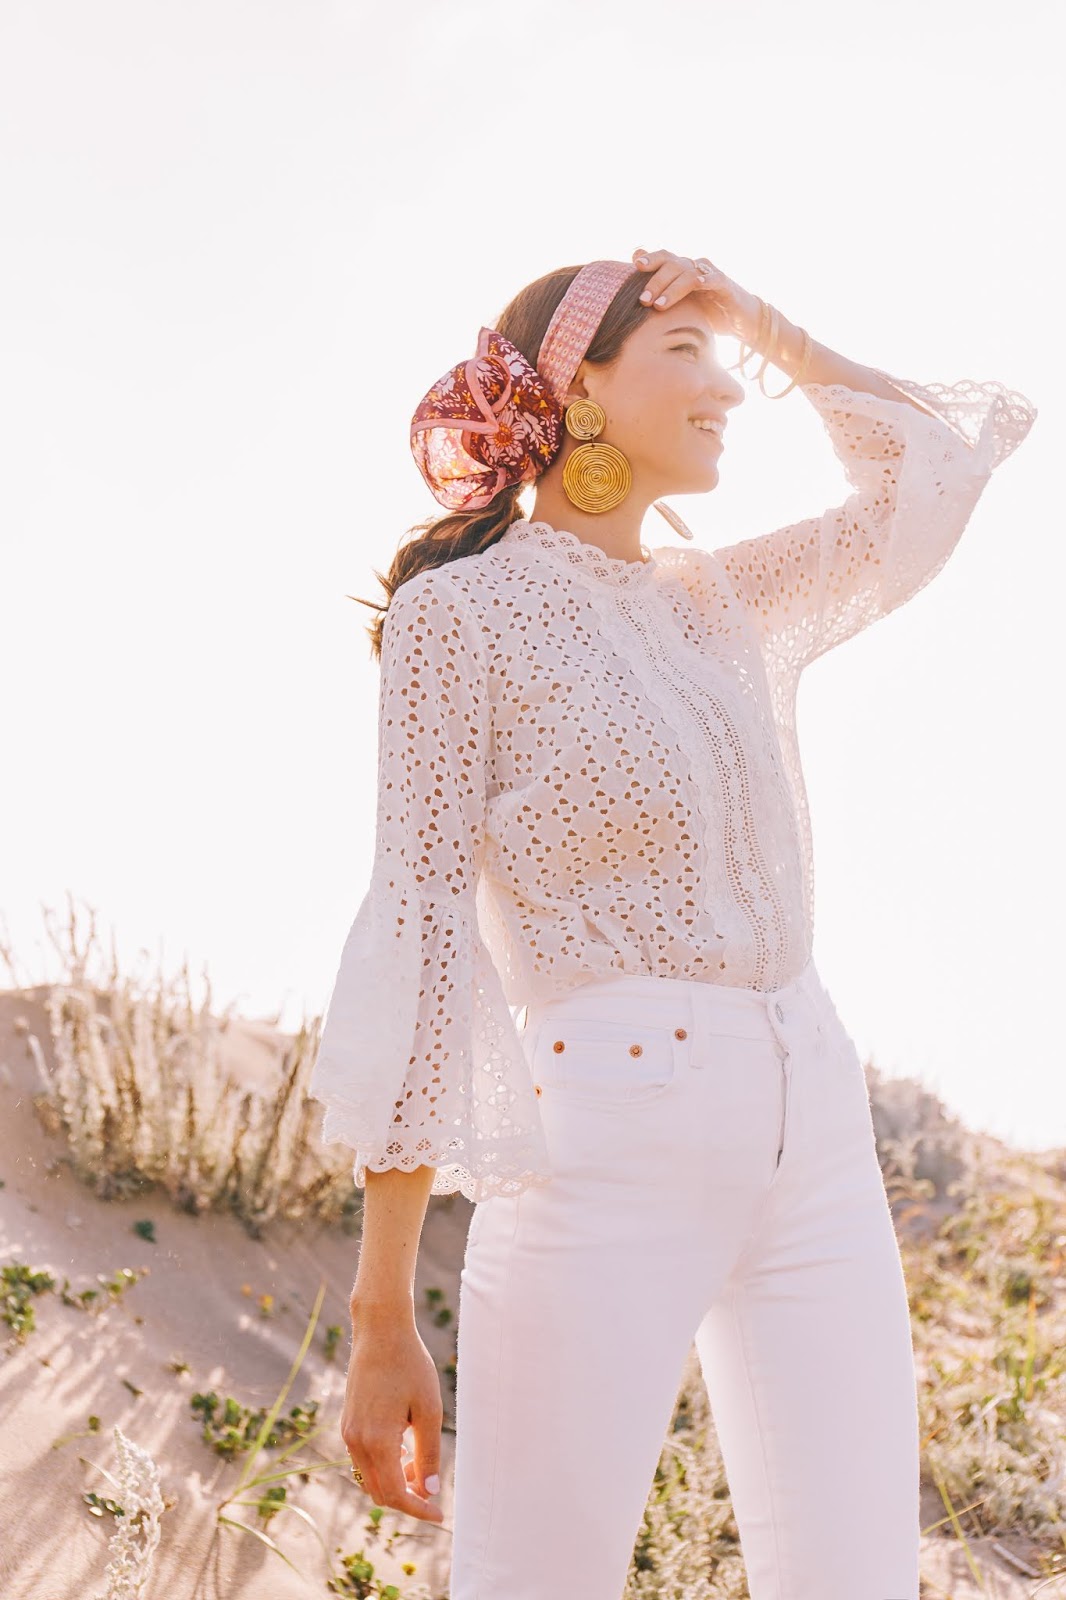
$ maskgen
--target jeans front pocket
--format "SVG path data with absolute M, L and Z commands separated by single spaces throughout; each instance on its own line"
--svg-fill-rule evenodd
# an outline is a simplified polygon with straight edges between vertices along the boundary
M 566 1100 L 606 1108 L 648 1104 L 668 1092 L 687 1056 L 688 1030 L 644 1021 L 627 1022 L 590 1017 L 548 1017 L 541 1021 L 533 1045 L 531 1061 L 534 1081 L 539 1091 Z

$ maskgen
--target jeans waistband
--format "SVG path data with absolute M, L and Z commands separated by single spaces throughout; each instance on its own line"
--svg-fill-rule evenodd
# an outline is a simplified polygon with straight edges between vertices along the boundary
M 649 975 L 620 975 L 587 981 L 561 995 L 529 1004 L 523 1026 L 532 1027 L 549 1018 L 575 1020 L 659 1021 L 745 1037 L 778 1039 L 781 1026 L 816 1014 L 820 1005 L 831 1003 L 811 958 L 797 976 L 775 990 L 764 991 L 692 979 L 679 979 Z

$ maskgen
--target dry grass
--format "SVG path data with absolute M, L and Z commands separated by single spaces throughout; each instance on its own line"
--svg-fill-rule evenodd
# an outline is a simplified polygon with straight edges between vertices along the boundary
M 157 1184 L 186 1212 L 231 1209 L 255 1235 L 272 1216 L 336 1221 L 360 1206 L 352 1181 L 352 1155 L 344 1146 L 320 1142 L 321 1105 L 305 1092 L 319 1041 L 321 1018 L 305 1021 L 287 1046 L 276 1070 L 260 1089 L 236 1081 L 225 1067 L 227 1030 L 239 1026 L 230 1010 L 216 1015 L 207 979 L 203 999 L 195 1003 L 187 964 L 175 979 L 157 971 L 145 977 L 120 973 L 115 951 L 105 960 L 91 910 L 85 927 L 72 903 L 62 924 L 46 910 L 47 933 L 61 967 L 61 979 L 47 987 L 51 1050 L 31 1035 L 28 1039 L 41 1083 L 35 1105 L 48 1130 L 65 1134 L 72 1170 L 102 1198 L 125 1196 Z M 13 971 L 11 951 L 0 950 Z

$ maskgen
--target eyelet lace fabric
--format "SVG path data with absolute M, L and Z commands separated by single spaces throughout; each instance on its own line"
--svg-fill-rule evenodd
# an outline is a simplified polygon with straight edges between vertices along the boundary
M 558 530 L 545 523 L 520 519 L 511 525 L 505 536 L 507 540 L 525 546 L 532 551 L 554 552 L 562 563 L 576 573 L 584 573 L 610 586 L 635 588 L 647 583 L 656 568 L 654 554 L 648 560 L 630 561 L 608 556 L 602 549 L 566 530 Z
M 918 593 L 947 562 L 991 473 L 1023 440 L 1037 414 L 1026 398 L 995 383 L 922 386 L 882 374 L 901 399 L 811 384 L 800 389 L 819 414 L 854 492 L 837 508 L 718 550 L 663 546 L 647 561 L 620 561 L 570 532 L 520 518 L 487 550 L 417 574 L 397 589 L 386 612 L 381 658 L 375 851 L 370 883 L 342 949 L 310 1089 L 325 1107 L 322 1134 L 355 1150 L 354 1182 L 364 1187 L 366 1171 L 435 1166 L 432 1194 L 461 1190 L 473 1202 L 551 1180 L 537 1099 L 512 1010 L 612 974 L 651 974 L 767 990 L 785 984 L 803 968 L 813 947 L 814 883 L 810 822 L 795 725 L 796 690 L 803 667 Z

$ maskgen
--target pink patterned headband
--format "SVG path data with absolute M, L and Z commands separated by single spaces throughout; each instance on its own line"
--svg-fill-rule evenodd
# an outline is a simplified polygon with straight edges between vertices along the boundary
M 555 459 L 563 440 L 565 396 L 605 312 L 622 286 L 637 270 L 631 264 L 603 259 L 583 266 L 573 279 L 548 325 L 535 369 L 502 333 L 482 326 L 474 357 L 460 362 L 434 384 L 420 402 L 410 423 L 410 442 L 415 461 L 436 500 L 447 509 L 466 511 L 484 508 L 505 486 L 534 481 Z
M 550 321 L 540 348 L 537 365 L 539 371 L 548 382 L 559 402 L 563 405 L 573 378 L 608 307 L 621 287 L 638 270 L 628 263 L 605 260 L 583 266 L 572 282 Z

